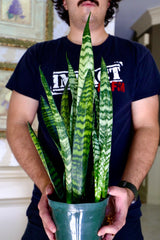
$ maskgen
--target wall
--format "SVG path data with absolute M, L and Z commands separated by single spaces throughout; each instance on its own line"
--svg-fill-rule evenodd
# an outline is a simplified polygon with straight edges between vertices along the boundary
M 119 4 L 119 10 L 116 17 L 115 32 L 116 35 L 123 38 L 127 39 L 131 39 L 133 38 L 134 32 L 132 28 L 131 27 L 140 17 L 140 16 L 146 12 L 146 10 L 160 6 L 160 1 L 158 0 L 122 0 Z
M 160 181 L 160 173 L 159 175 L 160 167 L 160 148 L 159 146 L 158 150 L 155 160 L 155 161 L 148 175 L 148 187 L 147 202 L 150 204 L 159 204 L 160 206 L 160 189 L 159 185 Z
M 160 50 L 159 46 L 160 34 L 160 7 L 155 7 L 157 8 L 152 8 L 147 10 L 137 21 L 133 24 L 132 29 L 134 29 L 136 33 L 136 37 L 137 41 L 149 48 L 160 71 Z M 147 203 L 152 204 L 160 204 L 160 192 L 159 187 L 160 177 L 159 173 L 160 169 L 160 147 L 159 145 L 158 150 L 153 166 L 143 184 L 144 185 L 143 192 L 144 190 L 143 195 L 147 195 L 146 196 Z
M 27 220 L 25 212 L 30 201 L 31 192 L 33 187 L 33 183 L 32 182 L 20 167 L 6 167 L 2 166 L 4 167 L 0 167 L 0 207 L 0 239 L 6 240 L 13 239 L 11 240 L 16 240 L 20 239 L 24 231 L 26 224 Z
M 151 37 L 150 42 L 151 42 L 150 49 L 155 60 L 158 68 L 160 72 L 160 24 L 158 24 L 154 26 L 149 29 L 148 32 Z

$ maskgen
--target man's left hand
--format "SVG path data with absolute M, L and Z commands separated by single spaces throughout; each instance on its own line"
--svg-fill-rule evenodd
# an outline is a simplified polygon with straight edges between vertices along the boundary
M 126 188 L 122 188 L 114 186 L 109 188 L 109 196 L 110 194 L 109 200 L 106 211 L 106 225 L 105 225 L 99 230 L 98 235 L 99 236 L 103 236 L 103 240 L 112 240 L 119 230 L 124 226 L 126 222 L 126 218 L 128 211 L 128 209 L 133 199 L 133 194 L 130 190 Z

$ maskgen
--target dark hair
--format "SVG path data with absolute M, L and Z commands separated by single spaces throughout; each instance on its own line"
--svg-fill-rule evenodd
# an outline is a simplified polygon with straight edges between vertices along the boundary
M 69 26 L 69 17 L 67 9 L 66 11 L 63 5 L 63 0 L 51 0 L 54 4 L 55 5 L 55 9 L 56 9 L 61 19 L 64 20 Z M 116 10 L 116 8 L 117 10 L 119 6 L 119 2 L 122 0 L 110 0 L 110 6 L 107 10 L 104 23 L 104 26 L 107 26 L 108 24 L 112 19 Z

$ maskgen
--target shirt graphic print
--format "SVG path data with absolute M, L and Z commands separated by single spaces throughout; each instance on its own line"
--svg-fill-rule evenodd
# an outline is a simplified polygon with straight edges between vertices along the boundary
M 121 70 L 123 66 L 123 62 L 119 61 L 118 61 L 113 64 L 108 66 L 107 65 L 108 74 L 111 85 L 112 92 L 116 91 L 121 92 L 125 92 L 125 85 L 123 79 L 121 79 L 120 74 Z M 63 93 L 65 87 L 68 80 L 68 71 L 56 71 L 58 72 L 53 72 L 53 87 L 51 87 L 52 96 L 53 95 L 58 95 Z M 99 92 L 100 88 L 100 80 L 101 68 L 97 68 L 96 70 L 95 68 L 95 86 L 98 90 Z M 75 71 L 76 76 L 78 79 L 78 71 Z

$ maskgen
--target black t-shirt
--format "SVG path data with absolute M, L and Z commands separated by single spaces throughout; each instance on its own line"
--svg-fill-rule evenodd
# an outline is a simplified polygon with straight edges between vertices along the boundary
M 160 76 L 154 61 L 149 51 L 143 46 L 137 43 L 111 36 L 102 44 L 93 47 L 95 68 L 95 86 L 99 92 L 100 73 L 101 57 L 103 57 L 106 63 L 112 90 L 113 98 L 113 125 L 112 148 L 110 166 L 110 185 L 117 185 L 121 178 L 125 165 L 132 136 L 132 127 L 131 104 L 133 102 L 160 93 Z M 68 41 L 67 36 L 59 39 L 37 44 L 28 49 L 18 64 L 6 87 L 22 94 L 35 99 L 39 101 L 42 94 L 45 98 L 45 94 L 41 84 L 39 72 L 39 66 L 40 66 L 47 80 L 58 108 L 59 110 L 63 90 L 68 78 L 68 73 L 66 57 L 66 52 L 77 76 L 78 74 L 79 56 L 81 46 Z M 41 140 L 48 154 L 53 161 L 60 174 L 63 168 L 63 164 L 59 154 L 54 144 L 48 134 L 42 119 L 40 105 L 38 111 L 39 129 L 38 131 L 40 140 Z

